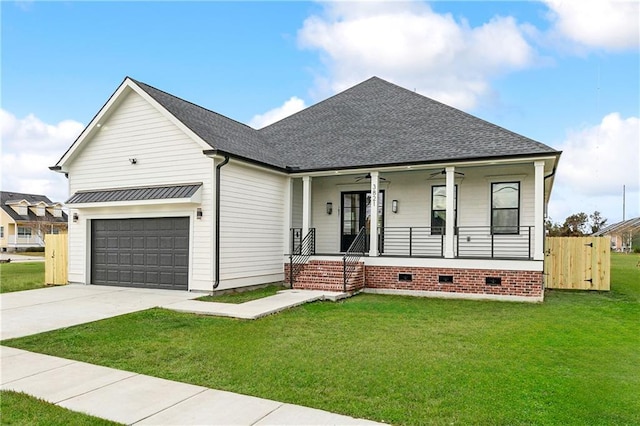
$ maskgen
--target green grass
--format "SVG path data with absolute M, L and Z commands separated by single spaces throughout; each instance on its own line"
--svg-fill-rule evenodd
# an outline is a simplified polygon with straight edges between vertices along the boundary
M 635 266 L 640 256 L 614 255 L 612 259 L 612 292 L 549 291 L 543 304 L 443 300 L 363 294 L 339 303 L 313 303 L 256 321 L 198 316 L 155 309 L 2 343 L 7 345 L 214 388 L 263 397 L 395 424 L 544 424 L 594 425 L 609 424 L 640 424 L 640 298 L 640 270 Z
M 6 263 L 0 264 L 0 293 L 3 293 L 41 288 L 45 287 L 44 267 L 44 262 L 17 262 L 15 263 Z
M 241 291 L 224 294 L 209 296 L 204 296 L 196 300 L 210 302 L 231 303 L 238 304 L 262 298 L 274 295 L 279 291 L 287 289 L 280 283 L 276 283 L 253 290 L 247 291 Z
M 30 396 L 20 393 L 9 391 L 2 391 L 0 394 L 0 419 L 2 425 L 17 425 L 24 426 L 29 425 L 55 426 L 57 425 L 62 426 L 75 425 L 73 426 L 116 425 L 120 424 L 106 420 L 69 410 Z

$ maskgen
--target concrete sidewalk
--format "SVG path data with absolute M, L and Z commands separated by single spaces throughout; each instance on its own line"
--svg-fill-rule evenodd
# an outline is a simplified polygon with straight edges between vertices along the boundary
M 25 393 L 69 409 L 126 424 L 173 425 L 375 425 L 381 424 L 315 409 L 182 383 L 51 356 L 34 353 L 8 347 L 0 347 L 1 372 L 0 379 L 0 389 L 12 390 Z

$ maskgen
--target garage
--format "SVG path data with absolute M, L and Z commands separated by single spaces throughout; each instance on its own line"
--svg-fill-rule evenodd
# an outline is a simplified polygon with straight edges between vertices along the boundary
M 91 284 L 163 289 L 188 290 L 189 250 L 189 217 L 169 217 L 164 218 L 100 219 L 91 220 Z

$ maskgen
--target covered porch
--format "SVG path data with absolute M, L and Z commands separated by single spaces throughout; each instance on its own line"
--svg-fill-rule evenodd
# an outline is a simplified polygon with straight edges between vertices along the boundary
M 472 163 L 468 164 L 409 166 L 347 171 L 328 171 L 295 176 L 291 180 L 291 192 L 287 263 L 285 270 L 293 285 L 299 275 L 306 277 L 305 264 L 314 263 L 314 277 L 331 277 L 332 284 L 355 290 L 357 286 L 350 277 L 362 269 L 361 287 L 375 287 L 377 278 L 364 270 L 391 271 L 395 281 L 408 278 L 413 268 L 427 268 L 412 271 L 418 273 L 439 269 L 446 272 L 447 280 L 461 271 L 480 270 L 542 270 L 544 227 L 544 214 L 550 184 L 545 185 L 545 177 L 553 173 L 552 162 L 547 163 L 542 159 L 518 160 L 500 164 Z M 437 283 L 443 274 L 437 274 L 432 277 Z M 315 288 L 323 288 L 317 279 Z M 405 282 L 400 287 L 412 287 Z

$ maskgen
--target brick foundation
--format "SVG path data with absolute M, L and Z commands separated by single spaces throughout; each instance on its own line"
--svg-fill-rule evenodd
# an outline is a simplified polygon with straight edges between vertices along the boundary
M 502 296 L 540 297 L 543 295 L 543 276 L 541 271 L 484 270 L 480 269 L 434 268 L 418 267 L 374 266 L 368 265 L 365 270 L 365 287 L 375 289 L 432 291 L 473 294 L 484 294 Z M 500 285 L 490 285 L 486 283 L 486 277 L 497 277 L 501 279 Z M 453 276 L 453 283 L 439 283 L 439 276 Z M 399 281 L 399 274 L 412 274 L 412 281 Z

